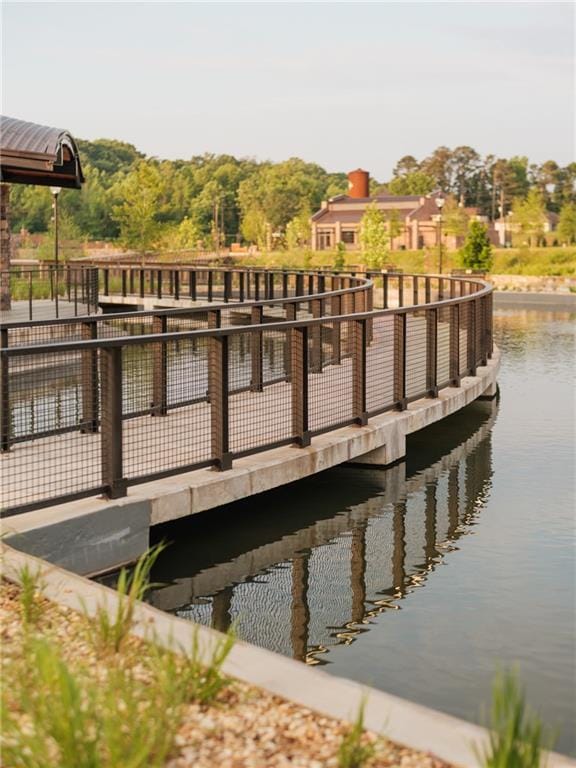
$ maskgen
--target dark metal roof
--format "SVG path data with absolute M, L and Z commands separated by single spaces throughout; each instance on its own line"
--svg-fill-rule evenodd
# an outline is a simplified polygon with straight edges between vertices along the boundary
M 36 124 L 8 117 L 0 116 L 0 178 L 1 182 L 80 188 L 84 180 L 76 142 L 70 133 L 66 130 Z

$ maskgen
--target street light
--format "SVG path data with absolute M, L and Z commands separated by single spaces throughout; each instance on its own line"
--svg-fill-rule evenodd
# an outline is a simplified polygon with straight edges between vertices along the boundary
M 439 268 L 438 270 L 439 274 L 442 274 L 442 259 L 443 255 L 442 248 L 442 210 L 444 206 L 445 202 L 445 198 L 441 195 L 435 198 L 435 202 L 439 212 L 438 219 L 438 258 Z
M 54 186 L 49 188 L 54 198 L 53 204 L 54 216 L 54 254 L 56 267 L 56 271 L 58 271 L 59 244 L 58 237 L 58 196 L 61 191 L 61 187 Z

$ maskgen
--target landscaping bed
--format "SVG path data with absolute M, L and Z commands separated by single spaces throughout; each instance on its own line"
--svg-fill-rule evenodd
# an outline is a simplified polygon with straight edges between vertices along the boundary
M 2 629 L 3 765 L 7 768 L 22 766 L 29 768 L 133 768 L 163 766 L 170 768 L 269 768 L 288 766 L 306 768 L 396 767 L 447 768 L 447 763 L 392 743 L 382 735 L 361 732 L 360 721 L 354 726 L 318 714 L 262 690 L 223 676 L 220 669 L 233 640 L 224 638 L 207 667 L 199 664 L 199 657 L 162 651 L 158 646 L 130 635 L 130 614 L 91 618 L 43 599 L 38 579 L 29 572 L 21 574 L 21 586 L 0 580 L 0 617 Z

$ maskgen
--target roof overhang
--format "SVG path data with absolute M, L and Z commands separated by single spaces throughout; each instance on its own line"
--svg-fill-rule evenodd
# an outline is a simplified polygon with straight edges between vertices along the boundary
M 0 122 L 0 181 L 8 183 L 63 187 L 79 189 L 84 181 L 79 155 L 75 140 L 69 132 L 63 129 L 53 128 L 2 116 Z

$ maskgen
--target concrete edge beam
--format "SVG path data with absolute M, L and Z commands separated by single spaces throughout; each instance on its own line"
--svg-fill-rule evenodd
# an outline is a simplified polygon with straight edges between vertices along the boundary
M 486 729 L 445 714 L 343 678 L 338 678 L 299 662 L 237 640 L 224 666 L 226 674 L 263 689 L 327 716 L 350 721 L 354 720 L 361 702 L 366 698 L 365 727 L 411 749 L 429 752 L 446 761 L 462 768 L 477 768 L 478 764 L 473 745 L 481 747 L 489 737 Z M 10 581 L 19 584 L 19 573 L 26 566 L 39 575 L 43 594 L 56 604 L 94 616 L 99 606 L 105 606 L 111 613 L 115 612 L 119 598 L 114 590 L 2 544 L 2 575 Z M 133 634 L 156 642 L 177 652 L 190 652 L 196 632 L 202 654 L 207 658 L 222 636 L 219 632 L 164 613 L 140 601 L 136 607 Z M 576 760 L 556 753 L 549 753 L 548 768 L 576 768 Z

